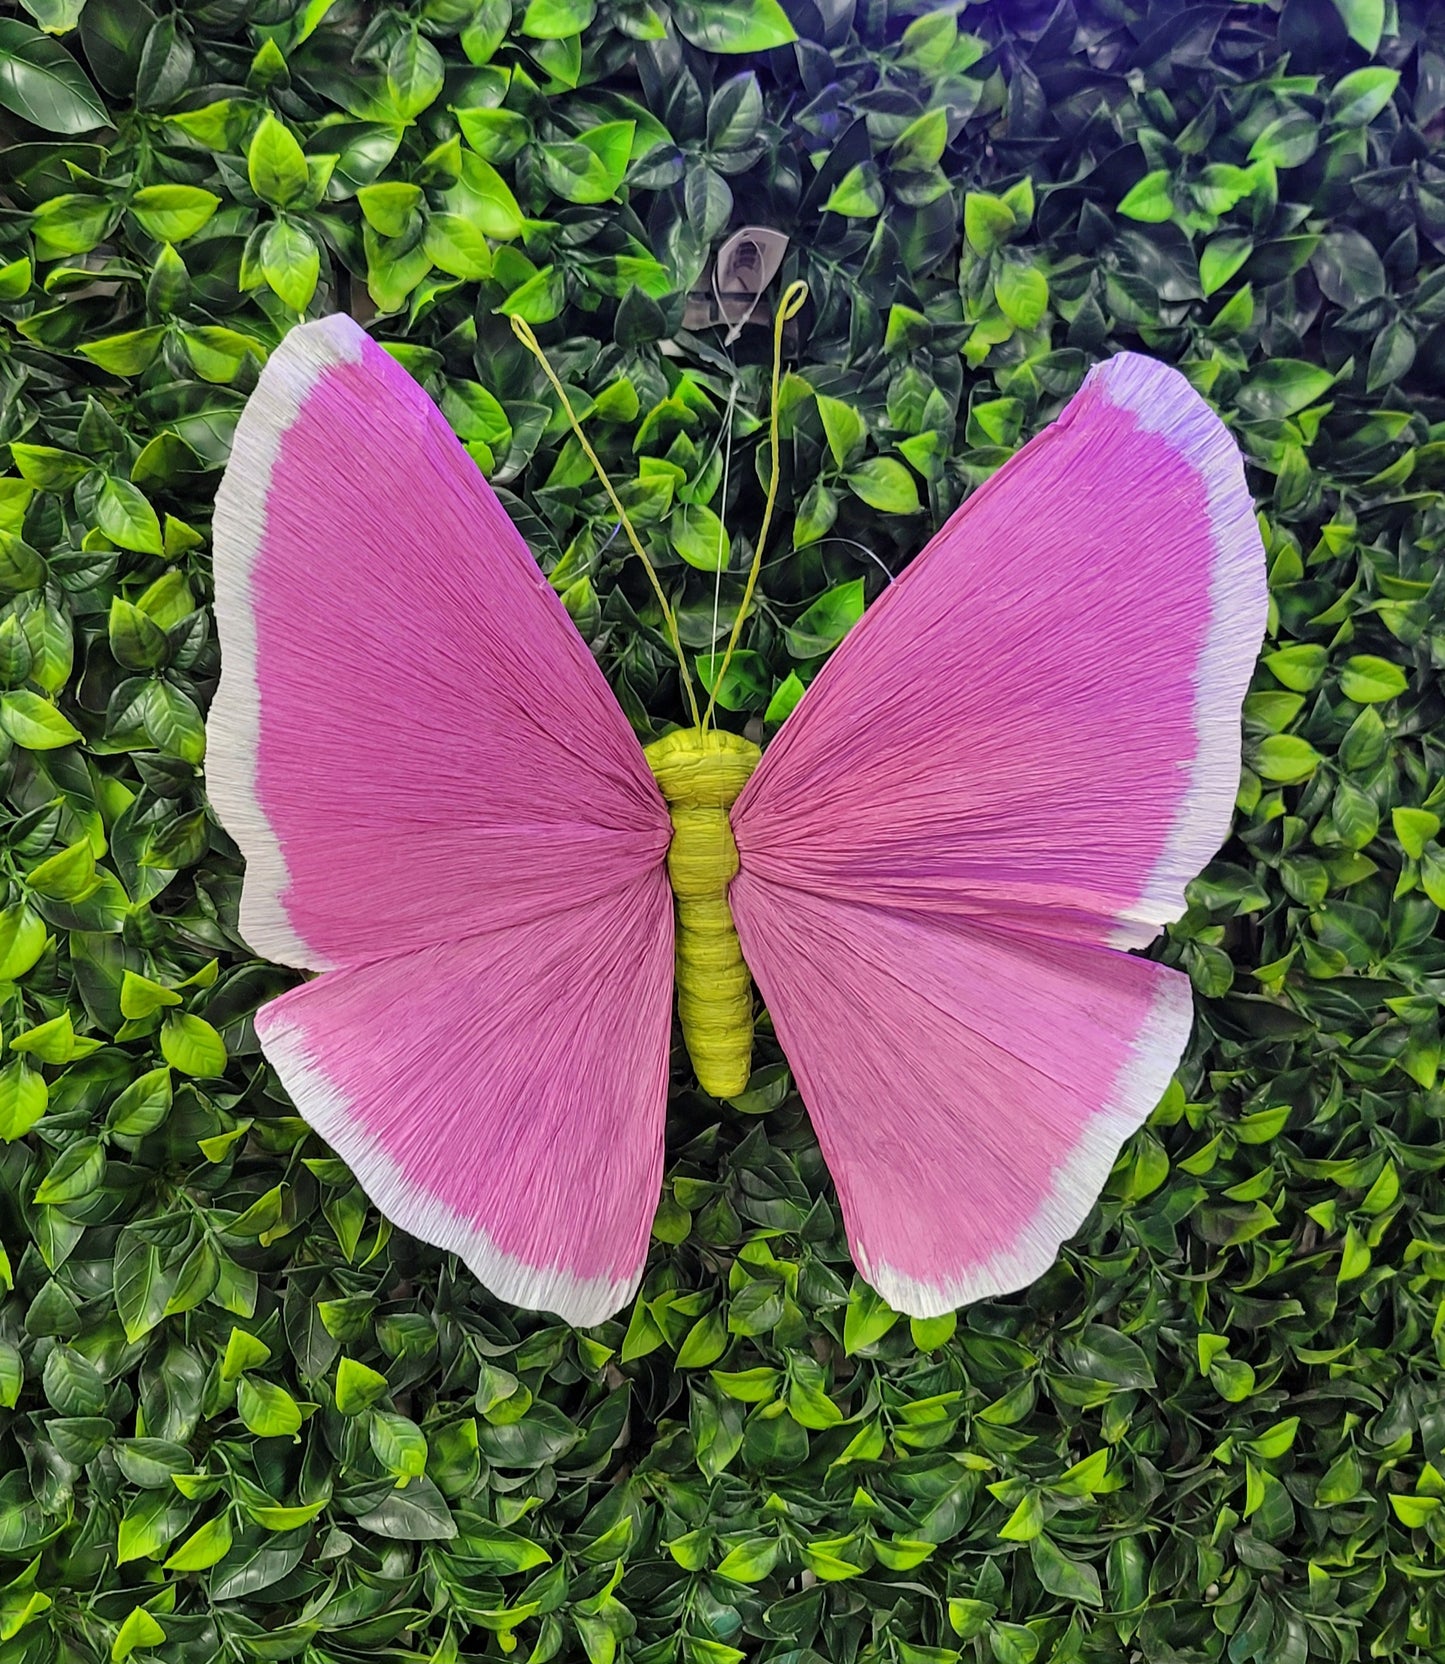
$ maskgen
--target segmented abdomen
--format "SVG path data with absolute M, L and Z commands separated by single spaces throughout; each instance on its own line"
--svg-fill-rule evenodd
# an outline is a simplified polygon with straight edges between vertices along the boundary
M 716 1097 L 730 1097 L 744 1090 L 749 1076 L 753 1032 L 751 982 L 727 901 L 727 888 L 738 868 L 738 856 L 727 811 L 719 808 L 676 808 L 672 810 L 674 834 L 668 857 L 669 874 L 676 901 L 676 968 L 678 1011 L 688 1051 L 703 1089 Z
M 674 829 L 667 866 L 676 906 L 676 973 L 679 1015 L 687 1048 L 702 1088 L 715 1097 L 733 1097 L 745 1088 L 750 1072 L 753 1024 L 751 982 L 727 901 L 728 886 L 738 870 L 739 857 L 728 813 L 760 758 L 759 748 L 740 736 L 718 731 L 680 730 L 647 747 L 645 755 L 666 800 Z

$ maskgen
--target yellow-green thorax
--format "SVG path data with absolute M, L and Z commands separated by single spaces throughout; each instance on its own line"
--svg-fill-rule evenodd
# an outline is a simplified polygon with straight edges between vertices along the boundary
M 744 1091 L 750 1072 L 753 1025 L 751 983 L 727 899 L 728 886 L 738 870 L 738 853 L 728 814 L 761 757 L 759 748 L 742 737 L 723 731 L 677 730 L 645 748 L 646 758 L 668 805 L 674 831 L 667 863 L 676 906 L 676 975 L 679 1015 L 687 1048 L 701 1087 L 715 1097 L 730 1097 Z

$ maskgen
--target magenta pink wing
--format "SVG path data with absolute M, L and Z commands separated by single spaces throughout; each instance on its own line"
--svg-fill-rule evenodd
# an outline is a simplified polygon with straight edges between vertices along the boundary
M 640 747 L 600 671 L 498 500 L 421 388 L 348 317 L 295 328 L 272 356 L 239 424 L 215 517 L 216 607 L 224 670 L 209 721 L 208 787 L 218 812 L 247 859 L 240 925 L 250 944 L 273 959 L 326 972 L 263 1008 L 256 1021 L 263 1046 L 303 1114 L 350 1163 L 364 1188 L 396 1223 L 456 1252 L 501 1296 L 587 1323 L 609 1314 L 639 1279 L 659 1190 L 671 1013 L 672 908 L 663 865 L 671 824 Z
M 663 860 L 671 829 L 659 791 L 608 683 L 500 503 L 423 389 L 346 315 L 296 327 L 271 357 L 241 419 L 215 513 L 216 612 L 223 671 L 209 719 L 208 787 L 217 812 L 247 859 L 241 931 L 256 950 L 284 963 L 322 970 L 522 922 L 617 891 Z
M 929 1317 L 1033 1282 L 1085 1219 L 1123 1142 L 1153 1109 L 1187 1041 L 1193 1013 L 1187 978 L 1129 954 L 932 915 L 822 898 L 741 872 L 730 892 L 745 957 L 754 972 L 839 1192 L 853 1257 L 861 1272 L 897 1311 Z
M 1143 946 L 1183 910 L 1183 889 L 1225 838 L 1239 778 L 1241 705 L 1264 631 L 1267 598 L 1262 549 L 1238 451 L 1224 426 L 1176 370 L 1124 353 L 1095 369 L 1060 418 L 977 490 L 837 650 L 765 754 L 732 814 L 739 849 L 752 874 L 823 895 L 1012 922 L 1016 927 L 1126 947 Z
M 1113 950 L 1141 946 L 1184 909 L 1183 888 L 1226 836 L 1239 772 L 1239 710 L 1263 632 L 1267 602 L 1262 549 L 1237 450 L 1220 422 L 1177 372 L 1132 354 L 1096 368 L 1060 419 L 979 489 L 836 652 L 768 750 L 732 813 L 742 868 L 729 893 L 745 956 L 759 984 L 834 1173 L 858 1264 L 891 1303 L 921 1316 L 1021 1286 L 1042 1272 L 1091 1206 L 1123 1141 L 1158 1101 L 1188 1040 L 1191 1005 L 1185 978 Z
M 257 1016 L 258 1037 L 301 1113 L 341 1155 L 383 1213 L 415 1236 L 458 1253 L 488 1288 L 507 1300 L 584 1325 L 602 1321 L 627 1300 L 641 1277 L 661 1182 L 672 994 L 672 907 L 665 872 L 659 867 L 621 897 L 604 897 L 563 914 L 325 974 L 268 1003 Z

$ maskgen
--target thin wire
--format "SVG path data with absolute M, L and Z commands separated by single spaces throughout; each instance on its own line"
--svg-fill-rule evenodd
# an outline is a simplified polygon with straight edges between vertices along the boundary
M 725 520 L 728 504 L 728 487 L 733 436 L 732 424 L 737 392 L 737 383 L 735 379 L 730 388 L 728 402 L 724 417 L 724 436 L 723 467 L 718 561 L 715 576 L 715 587 L 710 642 L 714 647 L 717 638 L 720 603 L 721 578 L 730 546 L 725 527 Z M 716 678 L 712 686 L 716 688 L 719 684 Z M 706 730 L 707 716 L 702 726 Z
M 702 726 L 692 681 L 682 649 L 675 616 L 655 570 L 599 458 L 585 435 L 564 388 L 530 326 L 525 320 L 512 314 L 510 321 L 515 335 L 537 359 L 557 396 L 572 430 L 608 496 L 634 551 L 642 562 L 660 605 L 670 641 L 679 665 L 682 684 L 694 726 Z
M 838 535 L 829 534 L 814 541 L 809 547 L 817 548 L 826 543 L 841 543 L 856 548 L 866 555 L 883 570 L 890 584 L 895 581 L 894 575 L 878 555 L 865 545 L 856 540 Z
M 781 376 L 782 340 L 785 325 L 801 308 L 807 299 L 808 289 L 805 282 L 796 279 L 784 292 L 775 317 L 770 412 L 770 433 L 771 471 L 763 518 L 745 588 L 726 650 L 704 713 L 703 727 L 711 717 L 716 701 L 716 695 L 737 645 L 757 581 L 778 491 L 780 471 L 779 399 Z

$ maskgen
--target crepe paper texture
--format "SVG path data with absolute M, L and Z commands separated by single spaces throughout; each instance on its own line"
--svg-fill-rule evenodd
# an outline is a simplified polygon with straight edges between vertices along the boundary
M 216 515 L 217 614 L 224 669 L 210 724 L 212 799 L 248 860 L 241 926 L 258 952 L 323 974 L 261 1009 L 256 1031 L 299 1110 L 347 1161 L 376 1203 L 408 1231 L 457 1252 L 501 1296 L 587 1324 L 619 1308 L 640 1281 L 660 1182 L 675 949 L 683 1027 L 703 1084 L 733 1094 L 745 1086 L 755 976 L 834 1175 L 857 1266 L 896 1310 L 924 1317 L 1028 1283 L 1087 1214 L 1119 1150 L 1163 1093 L 1188 1038 L 1193 1008 L 1183 976 L 1129 954 L 1184 910 L 1183 887 L 1226 835 L 1239 767 L 1239 709 L 1266 620 L 1262 549 L 1234 442 L 1181 374 L 1130 353 L 1096 368 L 1060 418 L 977 491 L 838 649 L 762 757 L 737 736 L 683 730 L 643 752 L 591 655 L 488 484 L 413 379 L 346 317 L 297 327 L 270 360 L 241 421 Z M 424 659 L 405 652 L 409 631 L 435 645 Z

